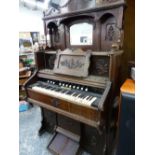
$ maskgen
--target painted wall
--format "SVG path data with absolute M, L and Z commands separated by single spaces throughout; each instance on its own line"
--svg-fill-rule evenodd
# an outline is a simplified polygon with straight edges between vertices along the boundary
M 43 23 L 42 19 L 43 15 L 43 13 L 41 11 L 31 10 L 25 8 L 21 6 L 19 8 L 19 32 L 31 32 L 35 31 L 35 32 L 37 31 L 41 33 L 42 34 L 44 34 Z

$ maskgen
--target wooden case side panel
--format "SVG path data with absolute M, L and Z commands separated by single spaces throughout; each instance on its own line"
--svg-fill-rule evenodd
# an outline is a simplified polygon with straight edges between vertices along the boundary
M 111 56 L 111 69 L 110 74 L 111 72 L 110 76 L 110 80 L 112 83 L 112 91 L 113 95 L 118 93 L 119 92 L 120 84 L 120 80 L 119 82 L 120 77 L 121 59 L 122 55 L 120 53 L 119 55 L 115 55 Z
M 99 134 L 98 130 L 96 130 L 96 129 L 84 124 L 82 124 L 81 142 L 81 144 L 80 142 L 82 148 L 86 150 L 88 152 L 94 155 L 104 155 L 105 153 L 106 147 L 105 149 L 106 145 L 106 133 L 104 129 L 102 129 L 103 134 Z
M 35 52 L 35 63 L 38 70 L 45 68 L 45 57 L 44 52 L 42 52 L 38 51 L 40 52 Z

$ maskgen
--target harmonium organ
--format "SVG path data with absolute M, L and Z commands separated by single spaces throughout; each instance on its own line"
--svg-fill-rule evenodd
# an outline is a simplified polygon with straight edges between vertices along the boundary
M 44 14 L 43 20 L 46 39 L 46 48 L 40 48 L 38 52 L 35 52 L 36 70 L 35 72 L 25 85 L 27 96 L 27 100 L 31 103 L 39 105 L 41 107 L 43 116 L 42 125 L 40 132 L 47 131 L 54 133 L 55 135 L 48 147 L 54 154 L 69 155 L 80 154 L 82 149 L 93 155 L 101 155 L 110 154 L 112 147 L 112 143 L 109 137 L 110 119 L 113 103 L 117 90 L 119 78 L 120 59 L 123 52 L 122 48 L 123 42 L 123 29 L 122 25 L 123 21 L 123 13 L 125 2 L 121 0 L 105 1 L 79 1 L 73 0 L 71 1 L 61 1 L 58 4 L 52 3 L 49 8 Z

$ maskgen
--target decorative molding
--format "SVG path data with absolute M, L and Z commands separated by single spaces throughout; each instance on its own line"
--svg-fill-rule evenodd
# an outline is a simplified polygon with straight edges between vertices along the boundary
M 118 42 L 120 40 L 121 34 L 121 30 L 117 27 L 116 23 L 109 23 L 106 25 L 106 29 L 105 40 L 108 41 Z
M 61 66 L 64 66 L 68 68 L 69 69 L 79 69 L 83 67 L 84 65 L 84 63 L 79 60 L 75 60 L 72 58 L 70 59 L 66 59 L 60 62 Z
M 114 23 L 109 23 L 108 25 L 107 23 L 106 29 L 106 33 L 105 40 L 112 41 L 114 40 L 115 34 L 115 28 L 116 24 Z

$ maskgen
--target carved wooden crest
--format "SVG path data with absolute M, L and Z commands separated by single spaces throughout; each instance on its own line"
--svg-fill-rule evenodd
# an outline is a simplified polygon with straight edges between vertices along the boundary
M 90 52 L 84 52 L 80 49 L 74 50 L 67 49 L 63 51 L 59 51 L 57 54 L 57 56 L 55 61 L 54 72 L 55 73 L 61 74 L 74 76 L 79 77 L 87 77 L 88 75 L 88 71 L 90 62 L 90 58 L 91 54 Z

